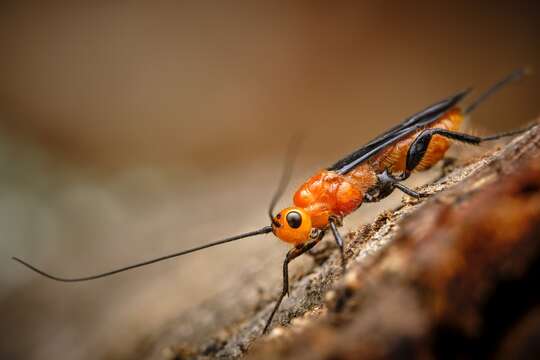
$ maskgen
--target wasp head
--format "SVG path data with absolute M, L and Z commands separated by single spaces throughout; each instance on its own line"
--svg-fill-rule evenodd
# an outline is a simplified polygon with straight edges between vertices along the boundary
M 272 224 L 273 232 L 277 237 L 283 241 L 294 244 L 300 244 L 306 242 L 310 237 L 312 229 L 311 217 L 303 209 L 296 207 L 290 207 L 282 210 L 275 216 L 272 219 Z

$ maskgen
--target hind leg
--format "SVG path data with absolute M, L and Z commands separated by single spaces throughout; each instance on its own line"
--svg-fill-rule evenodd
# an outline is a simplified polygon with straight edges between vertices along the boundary
M 525 132 L 537 124 L 533 124 L 527 128 L 483 137 L 481 137 L 440 128 L 432 128 L 426 129 L 419 134 L 408 148 L 406 159 L 406 166 L 404 171 L 398 176 L 393 176 L 386 170 L 382 173 L 378 175 L 378 184 L 375 193 L 367 194 L 364 200 L 368 202 L 377 201 L 389 195 L 396 188 L 401 191 L 410 196 L 418 199 L 430 195 L 417 192 L 403 185 L 399 182 L 406 180 L 410 175 L 421 163 L 429 147 L 431 141 L 434 135 L 439 135 L 449 139 L 473 145 L 477 145 L 485 141 L 491 141 L 519 134 Z
M 421 162 L 428 149 L 430 143 L 434 135 L 439 135 L 449 139 L 469 144 L 476 145 L 486 141 L 491 141 L 523 133 L 537 124 L 533 124 L 527 128 L 483 137 L 480 137 L 464 133 L 438 128 L 430 128 L 423 131 L 418 135 L 408 149 L 406 160 L 406 169 L 400 177 L 405 179 Z

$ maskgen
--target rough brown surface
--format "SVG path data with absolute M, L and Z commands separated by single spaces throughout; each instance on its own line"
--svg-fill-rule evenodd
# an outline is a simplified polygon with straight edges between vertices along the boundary
M 348 270 L 343 280 L 340 276 L 339 258 L 336 253 L 320 257 L 321 265 L 314 268 L 312 272 L 291 283 L 290 297 L 285 299 L 274 321 L 274 329 L 269 336 L 259 337 L 273 304 L 271 295 L 262 296 L 259 307 L 251 310 L 204 344 L 189 347 L 181 346 L 175 335 L 183 322 L 196 320 L 195 314 L 183 316 L 155 338 L 148 341 L 139 354 L 151 358 L 234 358 L 246 355 L 251 359 L 320 359 L 433 358 L 476 358 L 490 356 L 513 358 L 531 354 L 540 347 L 534 340 L 540 335 L 540 293 L 536 283 L 540 270 L 540 132 L 537 126 L 525 134 L 517 137 L 498 150 L 459 166 L 441 179 L 420 189 L 435 194 L 425 201 L 406 201 L 397 209 L 383 213 L 375 222 L 348 236 Z

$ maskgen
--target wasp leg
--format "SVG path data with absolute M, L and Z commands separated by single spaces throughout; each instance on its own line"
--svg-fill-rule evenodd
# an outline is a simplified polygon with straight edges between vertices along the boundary
M 537 124 L 534 124 L 526 128 L 508 132 L 501 133 L 484 137 L 480 137 L 464 133 L 457 132 L 439 128 L 434 128 L 426 129 L 418 135 L 409 148 L 406 160 L 406 169 L 405 173 L 409 173 L 413 171 L 418 165 L 420 163 L 426 152 L 433 135 L 438 135 L 457 141 L 473 145 L 477 145 L 485 141 L 491 141 L 519 134 L 529 130 L 531 128 Z
M 295 247 L 288 252 L 285 258 L 283 265 L 283 286 L 282 291 L 268 319 L 264 328 L 263 333 L 264 334 L 266 333 L 272 321 L 274 316 L 278 309 L 284 297 L 289 294 L 288 264 L 294 259 L 308 251 L 321 241 L 324 236 L 325 232 L 321 231 L 316 238 L 307 243 Z
M 419 199 L 427 197 L 429 197 L 429 194 L 421 193 L 411 189 L 397 182 L 393 184 L 393 186 L 401 191 L 406 194 L 414 198 Z
M 344 253 L 344 241 L 336 226 L 336 219 L 331 217 L 329 223 L 329 224 L 331 231 L 340 250 L 341 259 L 342 273 L 345 274 L 346 266 L 346 261 Z
M 404 172 L 398 176 L 393 176 L 386 168 L 383 172 L 377 175 L 378 180 L 376 185 L 367 192 L 364 196 L 364 202 L 374 202 L 379 201 L 388 196 L 396 189 L 397 189 L 412 197 L 419 199 L 430 195 L 419 193 L 401 184 L 400 182 L 408 178 L 410 174 L 409 170 Z

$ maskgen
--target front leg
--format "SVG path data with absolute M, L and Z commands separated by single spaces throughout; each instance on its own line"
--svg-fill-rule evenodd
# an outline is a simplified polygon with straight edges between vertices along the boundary
M 342 237 L 337 228 L 337 226 L 341 226 L 341 219 L 334 217 L 330 217 L 329 221 L 329 225 L 330 229 L 339 248 L 341 257 L 342 274 L 344 275 L 346 270 L 346 261 L 344 253 L 344 241 Z
M 283 287 L 280 295 L 267 321 L 263 331 L 263 335 L 267 332 L 274 316 L 278 309 L 284 297 L 289 294 L 288 264 L 294 259 L 308 251 L 321 241 L 324 236 L 325 231 L 320 231 L 315 238 L 304 244 L 299 245 L 291 249 L 287 254 L 284 261 L 283 266 Z

